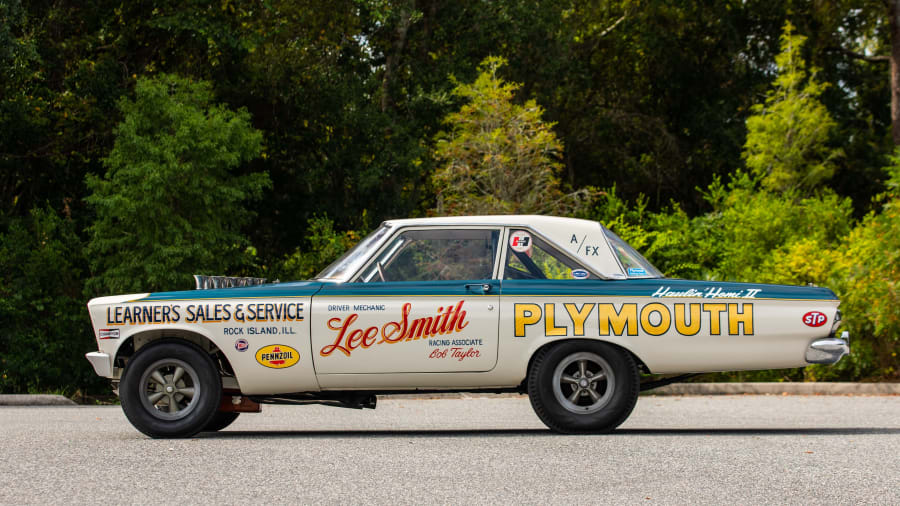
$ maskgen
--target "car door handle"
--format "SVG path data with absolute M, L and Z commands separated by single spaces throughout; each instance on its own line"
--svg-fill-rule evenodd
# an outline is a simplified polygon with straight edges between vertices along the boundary
M 489 293 L 491 289 L 491 285 L 487 283 L 476 283 L 472 284 L 465 284 L 467 291 L 478 293 L 485 294 Z

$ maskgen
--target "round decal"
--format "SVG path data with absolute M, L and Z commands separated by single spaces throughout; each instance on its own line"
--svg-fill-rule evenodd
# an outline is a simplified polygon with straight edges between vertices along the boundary
M 514 252 L 526 253 L 530 251 L 532 246 L 532 238 L 526 231 L 517 231 L 510 235 L 510 247 Z
M 249 347 L 249 342 L 245 339 L 239 339 L 235 341 L 235 349 L 240 352 L 246 352 Z
M 823 325 L 827 322 L 827 317 L 824 313 L 817 311 L 810 311 L 803 315 L 802 320 L 805 325 L 811 327 L 819 327 Z
M 574 269 L 571 274 L 573 279 L 587 279 L 589 276 L 589 272 L 583 269 Z
M 294 349 L 285 345 L 271 345 L 259 349 L 256 353 L 256 360 L 263 366 L 271 368 L 286 368 L 295 365 L 299 360 L 299 353 Z

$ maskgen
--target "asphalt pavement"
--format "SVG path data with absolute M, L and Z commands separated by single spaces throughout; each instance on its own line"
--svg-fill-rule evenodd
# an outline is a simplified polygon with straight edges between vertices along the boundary
M 225 431 L 184 440 L 151 440 L 131 428 L 118 406 L 0 407 L 0 504 L 86 503 L 289 504 L 333 503 L 550 504 L 755 504 L 759 503 L 850 504 L 900 504 L 900 396 L 643 396 L 629 420 L 615 434 L 594 436 L 560 436 L 547 431 L 532 412 L 526 397 L 438 399 L 379 399 L 379 409 L 362 411 L 315 406 L 264 406 L 262 414 L 243 415 Z

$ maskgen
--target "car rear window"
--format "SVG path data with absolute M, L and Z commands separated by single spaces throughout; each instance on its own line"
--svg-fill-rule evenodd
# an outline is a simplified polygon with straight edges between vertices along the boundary
M 660 271 L 655 268 L 652 264 L 633 248 L 606 227 L 602 228 L 626 275 L 630 278 L 657 278 L 664 277 Z

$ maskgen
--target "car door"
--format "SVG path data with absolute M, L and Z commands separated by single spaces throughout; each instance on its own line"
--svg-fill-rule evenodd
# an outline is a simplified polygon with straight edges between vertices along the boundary
M 596 337 L 597 313 L 594 308 L 598 300 L 598 283 L 609 283 L 600 278 L 579 260 L 528 229 L 511 227 L 507 241 L 508 245 L 503 261 L 502 273 L 501 328 L 507 337 L 504 346 L 512 354 L 527 352 L 554 339 L 563 339 L 575 337 Z
M 453 227 L 407 228 L 398 230 L 349 283 L 326 284 L 313 298 L 311 314 L 313 357 L 317 375 L 359 373 L 437 373 L 490 371 L 496 363 L 498 351 L 499 291 L 498 271 L 500 227 Z

